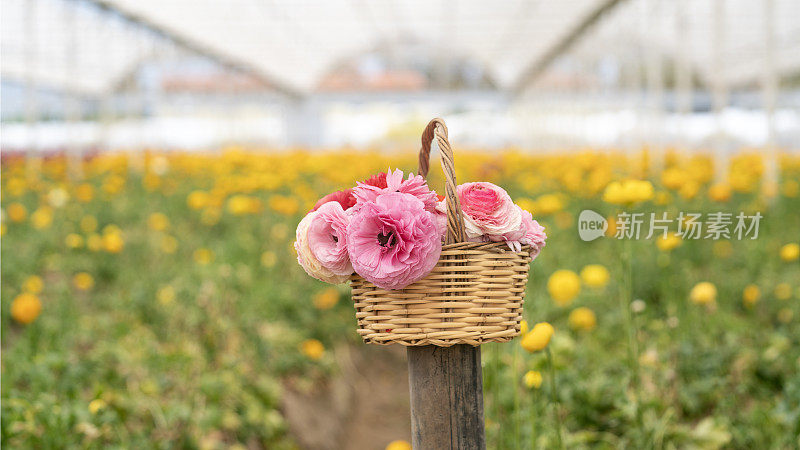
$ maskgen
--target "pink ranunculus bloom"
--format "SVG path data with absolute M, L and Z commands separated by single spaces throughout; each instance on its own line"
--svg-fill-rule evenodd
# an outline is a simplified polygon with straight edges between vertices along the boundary
M 339 202 L 331 201 L 322 205 L 317 209 L 317 213 L 312 219 L 307 232 L 308 244 L 312 253 L 325 268 L 337 275 L 351 275 L 353 270 L 347 250 L 347 227 L 349 223 L 349 218 Z
M 533 219 L 530 212 L 520 208 L 522 215 L 522 224 L 519 231 L 511 236 L 508 242 L 515 241 L 522 245 L 531 245 L 530 255 L 532 259 L 535 259 L 546 244 L 546 237 L 545 228 Z M 520 251 L 518 247 L 516 251 Z
M 383 178 L 380 174 L 371 178 L 364 182 L 358 182 L 356 187 L 353 190 L 353 194 L 356 198 L 357 205 L 368 202 L 373 202 L 381 194 L 393 192 L 399 192 L 413 195 L 423 202 L 427 211 L 434 212 L 436 207 L 437 197 L 436 193 L 430 190 L 422 176 L 409 173 L 408 179 L 404 179 L 402 170 L 396 169 L 393 173 L 390 169 L 385 176 L 385 187 L 381 187 Z M 375 184 L 371 183 L 374 178 Z
M 520 230 L 522 222 L 522 214 L 520 209 L 512 200 L 505 190 L 500 187 L 488 182 L 475 182 L 458 185 L 457 191 L 464 216 L 465 230 L 469 241 L 492 241 L 497 242 L 508 241 L 508 235 Z
M 309 243 L 309 229 L 312 223 L 320 213 L 317 211 L 311 211 L 301 221 L 298 226 L 296 232 L 296 240 L 293 246 L 297 252 L 298 262 L 309 275 L 322 281 L 333 284 L 338 284 L 348 280 L 349 275 L 338 274 L 325 267 L 321 261 L 317 259 Z
M 423 202 L 413 195 L 400 192 L 389 192 L 376 197 L 374 202 L 363 203 L 348 225 L 348 250 L 353 267 L 357 273 L 377 286 L 386 289 L 401 289 L 425 277 L 437 263 L 441 252 L 441 240 L 438 232 L 434 213 L 427 211 Z
M 318 200 L 317 202 L 311 211 L 315 211 L 325 204 L 332 201 L 338 202 L 344 210 L 347 210 L 356 204 L 356 200 L 352 193 L 352 189 L 344 189 L 346 190 L 336 191 L 331 193 Z

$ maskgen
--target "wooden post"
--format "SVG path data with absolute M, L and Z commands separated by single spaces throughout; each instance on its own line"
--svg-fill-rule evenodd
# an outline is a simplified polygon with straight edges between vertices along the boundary
M 482 449 L 486 448 L 484 425 L 481 360 L 480 346 L 454 345 L 449 347 L 424 346 L 407 348 L 410 388 L 410 400 L 412 431 L 412 445 L 415 450 Z

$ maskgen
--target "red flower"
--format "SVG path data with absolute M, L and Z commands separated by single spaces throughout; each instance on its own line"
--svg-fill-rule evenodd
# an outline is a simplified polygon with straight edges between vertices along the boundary
M 356 200 L 352 193 L 352 189 L 344 189 L 346 190 L 336 191 L 325 196 L 319 200 L 311 211 L 316 211 L 319 207 L 328 202 L 335 201 L 339 203 L 345 211 L 355 205 Z
M 371 176 L 370 178 L 363 181 L 363 183 L 368 185 L 377 187 L 383 189 L 388 187 L 387 180 L 387 173 L 383 172 L 376 175 Z

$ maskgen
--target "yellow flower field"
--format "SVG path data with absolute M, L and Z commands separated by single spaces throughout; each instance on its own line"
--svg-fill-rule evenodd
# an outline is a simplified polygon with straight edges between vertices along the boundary
M 416 155 L 410 150 L 400 156 L 342 149 L 264 153 L 231 147 L 216 153 L 149 152 L 145 157 L 105 152 L 83 161 L 81 179 L 70 178 L 64 158 L 48 157 L 35 172 L 22 158 L 3 157 L 2 178 L 2 438 L 9 448 L 94 447 L 297 448 L 297 437 L 281 404 L 288 386 L 308 390 L 338 376 L 343 348 L 363 352 L 347 285 L 332 287 L 309 278 L 296 262 L 293 245 L 295 225 L 321 196 L 391 167 L 415 171 Z M 502 152 L 458 151 L 456 161 L 458 182 L 490 181 L 502 186 L 547 229 L 548 243 L 532 266 L 524 314 L 531 331 L 509 343 L 483 346 L 487 440 L 490 448 L 553 448 L 561 439 L 566 448 L 796 448 L 800 431 L 800 157 L 782 156 L 780 163 L 781 181 L 776 192 L 762 191 L 765 162 L 757 152 L 743 152 L 732 160 L 726 180 L 715 180 L 711 158 L 668 153 L 658 168 L 652 155 L 605 151 L 538 155 L 511 149 Z M 680 213 L 732 213 L 730 237 L 679 236 L 693 221 Z M 664 213 L 674 220 L 663 231 L 628 239 L 614 238 L 626 225 L 620 213 L 642 213 L 645 226 Z M 608 220 L 603 236 L 585 243 L 578 236 L 579 214 L 588 208 Z M 762 215 L 757 239 L 733 234 L 737 214 Z M 443 191 L 443 177 L 432 163 L 430 187 Z M 387 436 L 383 446 L 408 436 Z

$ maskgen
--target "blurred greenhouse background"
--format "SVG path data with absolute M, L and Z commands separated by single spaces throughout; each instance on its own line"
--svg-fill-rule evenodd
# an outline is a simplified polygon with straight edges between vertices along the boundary
M 501 8 L 490 8 L 482 2 L 366 2 L 356 1 L 309 2 L 237 0 L 233 2 L 89 0 L 6 0 L 2 7 L 2 86 L 3 150 L 12 151 L 89 153 L 98 149 L 211 149 L 233 144 L 269 148 L 337 146 L 363 147 L 393 142 L 410 143 L 421 123 L 433 115 L 447 116 L 460 145 L 500 148 L 511 145 L 528 148 L 639 147 L 645 142 L 655 147 L 720 148 L 723 152 L 742 146 L 797 148 L 800 137 L 800 21 L 800 4 L 791 0 L 635 0 L 513 1 Z
M 309 278 L 296 262 L 293 230 L 318 199 L 389 168 L 415 172 L 421 131 L 433 116 L 447 120 L 459 182 L 491 181 L 546 227 L 547 245 L 532 265 L 524 307 L 525 324 L 552 323 L 551 360 L 514 342 L 482 345 L 487 448 L 524 448 L 783 449 L 800 448 L 800 32 L 800 0 L 512 0 L 502 3 L 472 0 L 3 0 L 0 4 L 0 104 L 2 280 L 2 443 L 9 448 L 409 449 L 410 425 L 405 351 L 361 343 L 348 285 L 330 286 Z M 763 216 L 757 238 L 695 239 L 680 233 L 686 220 L 674 219 L 663 238 L 617 239 L 617 214 L 627 211 L 683 217 L 683 213 Z M 582 242 L 575 223 L 586 208 L 607 219 L 606 239 Z M 624 186 L 635 186 L 639 203 L 619 199 Z M 443 174 L 431 169 L 430 187 L 442 192 Z

